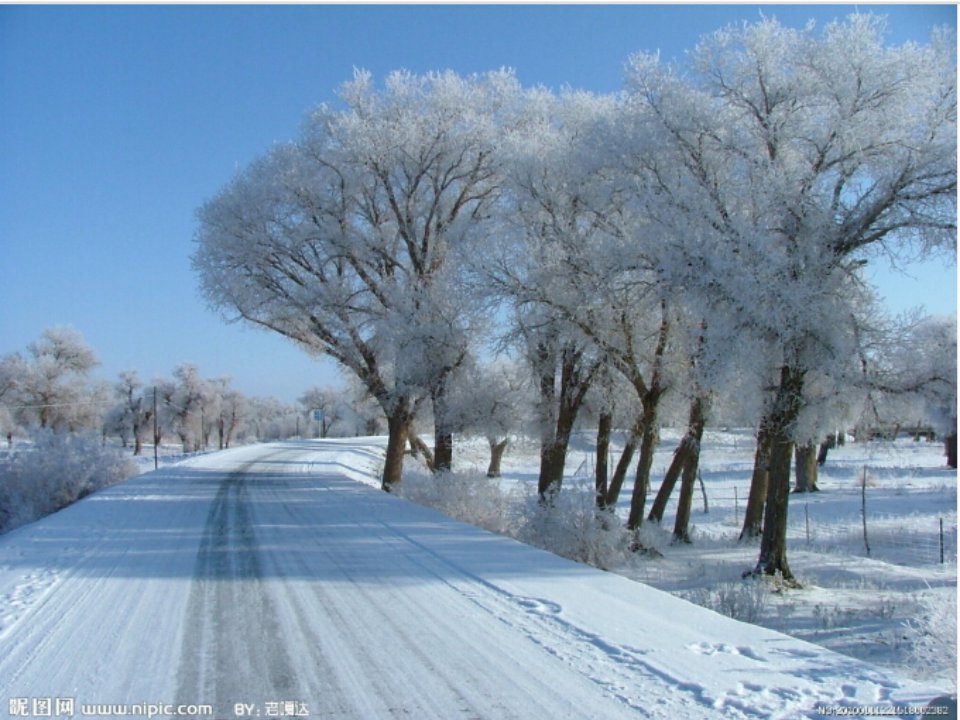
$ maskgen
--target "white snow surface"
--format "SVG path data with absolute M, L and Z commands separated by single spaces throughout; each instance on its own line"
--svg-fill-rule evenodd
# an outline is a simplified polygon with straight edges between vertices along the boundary
M 0 538 L 0 712 L 16 715 L 18 700 L 73 699 L 76 716 L 89 704 L 212 704 L 215 718 L 233 718 L 241 702 L 264 715 L 295 706 L 313 718 L 672 718 L 819 718 L 822 706 L 924 705 L 943 691 L 759 626 L 741 623 L 624 577 L 596 570 L 461 523 L 370 487 L 369 481 L 382 456 L 382 439 L 290 442 L 247 447 L 211 454 L 137 477 Z

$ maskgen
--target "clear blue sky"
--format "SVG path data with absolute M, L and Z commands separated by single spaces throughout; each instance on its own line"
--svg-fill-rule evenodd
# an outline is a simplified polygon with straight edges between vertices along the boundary
M 237 387 L 249 395 L 273 395 L 290 402 L 311 385 L 339 382 L 332 364 L 310 359 L 287 342 L 268 333 L 227 324 L 205 307 L 190 267 L 195 209 L 228 181 L 233 173 L 276 142 L 294 138 L 303 115 L 314 105 L 335 99 L 335 89 L 360 66 L 380 77 L 400 67 L 419 72 L 450 68 L 462 74 L 512 66 L 524 85 L 569 86 L 602 92 L 620 89 L 624 62 L 634 51 L 659 49 L 665 57 L 681 58 L 701 35 L 731 22 L 773 16 L 792 26 L 815 18 L 819 25 L 857 9 L 889 15 L 892 41 L 927 40 L 932 25 L 956 25 L 955 5 L 906 5 L 483 5 L 137 6 L 0 6 L 0 355 L 23 349 L 48 326 L 71 325 L 82 333 L 104 363 L 97 376 L 112 381 L 121 369 L 137 369 L 147 382 L 186 361 L 197 363 L 205 377 L 232 376 Z M 915 269 L 918 281 L 883 286 L 895 308 L 924 304 L 932 313 L 956 312 L 956 269 L 951 263 Z

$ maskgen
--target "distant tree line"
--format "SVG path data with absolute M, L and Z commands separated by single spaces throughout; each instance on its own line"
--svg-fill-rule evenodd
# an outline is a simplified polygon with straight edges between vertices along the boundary
M 92 373 L 99 364 L 95 353 L 75 328 L 57 327 L 46 330 L 24 350 L 0 357 L 0 430 L 9 445 L 18 436 L 28 437 L 34 428 L 70 433 L 95 432 L 140 456 L 146 444 L 177 442 L 184 453 L 228 448 L 235 444 L 301 437 L 348 436 L 379 433 L 382 424 L 372 411 L 368 400 L 351 389 L 312 388 L 304 392 L 296 406 L 270 397 L 248 397 L 233 387 L 229 378 L 203 378 L 196 365 L 185 363 L 175 367 L 171 377 L 144 382 L 135 370 L 122 371 L 113 383 L 92 379 Z M 322 421 L 313 421 L 312 410 L 322 410 Z

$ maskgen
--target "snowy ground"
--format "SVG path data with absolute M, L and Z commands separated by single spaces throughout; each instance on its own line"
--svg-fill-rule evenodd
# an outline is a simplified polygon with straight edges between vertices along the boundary
M 624 577 L 590 568 L 463 524 L 367 486 L 381 459 L 381 443 L 372 440 L 267 444 L 211 454 L 126 481 L 40 521 L 0 536 L 0 700 L 8 716 L 110 716 L 110 711 L 169 717 L 182 706 L 212 705 L 212 717 L 300 715 L 317 718 L 692 718 L 816 718 L 824 708 L 922 705 L 947 689 L 940 682 L 919 682 L 762 627 L 740 623 Z
M 790 563 L 803 585 L 802 590 L 786 592 L 744 586 L 740 575 L 756 564 L 758 544 L 738 542 L 752 469 L 754 441 L 750 432 L 706 432 L 701 465 L 707 512 L 700 486 L 695 493 L 693 518 L 694 545 L 671 545 L 669 532 L 647 534 L 663 557 L 638 556 L 606 565 L 609 569 L 715 609 L 923 680 L 931 678 L 956 691 L 957 507 L 957 476 L 944 463 L 941 444 L 900 439 L 895 442 L 850 443 L 832 451 L 820 473 L 820 493 L 791 497 Z M 503 487 L 535 487 L 538 459 L 536 446 L 523 444 L 511 448 L 504 460 Z M 586 434 L 576 439 L 566 467 L 587 486 L 593 482 L 593 445 Z M 486 441 L 469 441 L 458 446 L 459 469 L 486 469 Z M 653 467 L 651 499 L 670 461 L 679 436 L 666 430 Z M 934 616 L 931 624 L 942 629 L 942 638 L 923 638 L 932 612 L 949 613 L 953 626 Z M 867 475 L 866 499 L 868 556 L 864 541 L 862 480 L 865 467 Z M 672 529 L 678 488 L 664 518 L 664 529 Z M 630 493 L 629 483 L 621 495 L 620 513 L 625 518 Z M 951 636 L 954 641 L 950 657 L 936 657 Z M 940 525 L 942 520 L 944 546 L 941 564 Z M 574 476 L 567 481 L 568 489 L 578 483 Z

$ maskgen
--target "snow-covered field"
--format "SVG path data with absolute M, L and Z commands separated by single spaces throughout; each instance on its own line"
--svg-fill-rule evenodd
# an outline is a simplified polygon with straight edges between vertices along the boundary
M 128 480 L 46 518 L 0 537 L 0 701 L 8 716 L 112 716 L 118 709 L 142 716 L 170 716 L 180 709 L 219 719 L 249 715 L 330 718 L 747 718 L 817 717 L 830 708 L 918 706 L 950 689 L 944 682 L 915 680 L 760 626 L 744 624 L 613 573 L 600 571 L 461 523 L 368 486 L 380 462 L 382 440 L 283 443 L 248 447 L 207 455 Z M 736 563 L 719 538 L 701 544 Z M 719 531 L 728 532 L 718 499 L 710 504 Z M 666 547 L 662 568 L 687 565 Z M 796 553 L 794 562 L 802 577 L 813 577 Z M 706 537 L 712 526 L 697 521 Z
M 747 431 L 708 431 L 704 436 L 701 471 L 703 482 L 696 490 L 692 520 L 694 544 L 670 544 L 679 487 L 675 490 L 660 532 L 647 528 L 643 538 L 663 555 L 606 555 L 605 568 L 720 611 L 923 680 L 932 678 L 956 691 L 957 525 L 957 474 L 945 466 L 942 444 L 902 438 L 894 442 L 851 443 L 831 450 L 826 465 L 820 469 L 819 493 L 791 496 L 789 561 L 804 588 L 781 593 L 773 584 L 744 583 L 742 573 L 756 565 L 759 543 L 738 543 L 753 465 L 754 437 Z M 504 459 L 502 487 L 527 497 L 535 489 L 538 459 L 536 446 L 522 443 L 511 448 Z M 568 461 L 567 490 L 581 487 L 584 504 L 589 506 L 594 467 L 592 438 L 576 436 Z M 468 441 L 458 445 L 457 470 L 485 470 L 488 452 L 485 441 Z M 670 461 L 679 436 L 667 429 L 654 462 L 652 497 Z M 630 496 L 629 485 L 621 495 L 621 515 L 625 518 Z M 866 548 L 862 510 L 865 499 L 867 515 Z M 867 481 L 865 497 L 862 485 L 865 470 Z

